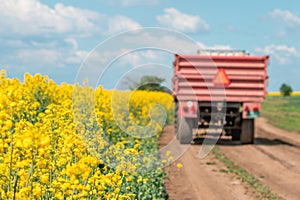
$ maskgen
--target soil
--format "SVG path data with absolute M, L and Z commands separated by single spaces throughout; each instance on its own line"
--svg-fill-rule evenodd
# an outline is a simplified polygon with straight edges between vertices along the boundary
M 225 154 L 232 161 L 246 170 L 257 178 L 273 192 L 284 199 L 300 199 L 300 134 L 286 131 L 276 128 L 270 125 L 265 118 L 260 118 L 255 121 L 256 127 L 256 132 L 254 144 L 248 145 L 242 145 L 231 141 L 229 137 L 222 136 L 217 143 L 221 152 Z M 167 126 L 160 140 L 160 150 L 172 143 L 172 149 L 180 149 L 184 145 L 184 152 L 177 160 L 175 155 L 174 162 L 164 168 L 165 172 L 169 174 L 169 178 L 165 179 L 165 186 L 169 195 L 169 199 L 174 200 L 221 199 L 258 199 L 258 192 L 246 183 L 242 182 L 237 176 L 228 172 L 226 166 L 215 158 L 214 154 L 210 153 L 202 159 L 198 155 L 202 144 L 181 145 L 176 141 L 173 126 Z M 177 166 L 178 162 L 184 166 L 180 169 Z M 162 151 L 163 155 L 166 152 Z

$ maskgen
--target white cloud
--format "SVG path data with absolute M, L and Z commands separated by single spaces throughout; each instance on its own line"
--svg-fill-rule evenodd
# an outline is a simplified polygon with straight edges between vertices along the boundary
M 207 31 L 209 30 L 209 26 L 206 21 L 201 18 L 200 16 L 194 15 L 189 15 L 181 12 L 174 8 L 166 8 L 163 15 L 157 16 L 156 18 L 159 24 L 165 27 L 171 28 L 179 31 L 186 32 L 196 32 Z
M 79 50 L 78 47 L 78 43 L 76 39 L 72 38 L 65 38 L 64 41 L 67 45 L 68 44 L 72 45 L 72 49 L 71 49 L 65 53 L 64 58 L 65 56 L 65 62 L 68 64 L 79 64 L 83 62 L 85 58 L 89 55 L 89 52 L 84 50 Z
M 84 61 L 84 59 L 88 56 L 89 52 L 87 51 L 77 50 L 73 52 L 72 51 L 71 55 L 70 55 L 65 59 L 66 63 L 71 64 L 78 64 Z
M 144 1 L 146 0 L 121 0 L 121 4 L 124 6 L 130 6 L 145 5 L 156 5 L 160 3 L 160 1 L 158 0 Z
M 122 16 L 118 15 L 113 17 L 108 18 L 108 29 L 106 33 L 108 35 L 109 35 L 121 32 L 125 30 L 130 30 L 134 29 L 141 28 L 141 26 L 140 24 L 125 16 Z
M 65 38 L 64 41 L 66 43 L 72 45 L 73 49 L 78 49 L 78 43 L 76 39 L 72 38 Z
M 281 31 L 277 33 L 277 36 L 282 37 L 286 36 L 287 34 L 287 32 L 285 31 Z
M 80 63 L 86 58 L 89 53 L 89 52 L 81 50 L 77 50 L 73 49 L 68 51 L 60 51 L 56 49 L 44 49 L 38 48 L 40 49 L 25 49 L 17 50 L 16 53 L 19 63 L 22 63 L 22 65 L 38 66 L 43 67 L 63 67 L 67 65 L 65 64 L 75 64 L 79 66 Z M 16 57 L 15 56 L 10 58 L 11 60 L 16 59 Z
M 61 62 L 63 59 L 62 55 L 57 51 L 56 50 L 46 49 L 23 49 L 17 51 L 17 56 L 19 60 L 21 63 L 26 64 L 30 64 L 35 63 L 39 65 L 57 65 L 62 66 L 62 64 Z
M 57 41 L 51 41 L 39 42 L 35 41 L 31 41 L 27 43 L 30 44 L 30 47 L 37 48 L 46 48 L 48 49 L 52 48 L 56 48 L 58 45 Z
M 42 36 L 64 34 L 79 36 L 89 36 L 97 34 L 113 34 L 120 31 L 129 30 L 133 28 L 140 27 L 138 23 L 125 16 L 110 16 L 86 9 L 78 8 L 71 6 L 66 6 L 60 3 L 55 4 L 53 8 L 36 0 L 11 0 L 9 1 L 5 1 L 0 4 L 0 35 L 14 35 L 35 36 L 37 35 Z M 110 30 L 105 30 L 106 26 Z
M 121 57 L 122 62 L 120 64 L 123 66 L 130 65 L 134 67 L 135 66 L 143 64 L 149 61 L 154 61 L 157 63 L 164 59 L 161 55 L 164 54 L 169 54 L 171 55 L 175 53 L 182 54 L 196 54 L 199 49 L 227 50 L 232 50 L 232 47 L 228 45 L 206 45 L 200 42 L 193 41 L 189 38 L 176 32 L 167 31 L 167 32 L 163 29 L 153 29 L 148 31 L 138 30 L 133 33 L 129 33 L 107 41 L 109 44 L 107 48 L 99 47 L 95 49 L 95 51 L 90 54 L 88 60 L 91 66 L 106 66 L 116 58 Z
M 116 70 L 120 70 L 123 68 L 134 68 L 141 65 L 153 63 L 170 66 L 174 58 L 174 53 L 183 54 L 196 54 L 198 49 L 213 49 L 226 50 L 233 49 L 228 45 L 215 45 L 209 46 L 199 42 L 193 41 L 189 38 L 187 38 L 183 35 L 177 33 L 173 36 L 171 32 L 166 32 L 160 29 L 153 29 L 148 32 L 140 31 L 136 31 L 135 34 L 130 33 L 119 38 L 112 38 L 115 40 L 109 40 L 97 48 L 90 54 L 84 64 L 84 69 L 91 77 L 95 74 L 100 74 L 106 70 L 106 68 L 112 68 L 116 67 Z
M 279 64 L 285 64 L 290 63 L 293 59 L 293 57 L 300 58 L 300 52 L 294 47 L 289 46 L 285 45 L 276 45 L 272 44 L 267 46 L 266 46 L 263 48 L 259 48 L 255 49 L 256 52 L 271 55 L 271 57 L 273 57 L 277 60 Z
M 218 44 L 210 46 L 209 46 L 202 43 L 198 42 L 198 46 L 199 45 L 201 49 L 206 50 L 206 49 L 209 50 L 232 50 L 232 47 L 229 45 L 216 45 Z
M 100 76 L 103 84 L 109 82 L 114 82 L 114 78 L 118 78 L 122 74 L 140 69 L 143 71 L 149 72 L 145 69 L 169 68 L 171 69 L 174 58 L 174 53 L 183 54 L 196 54 L 198 49 L 206 48 L 215 49 L 231 49 L 231 47 L 227 45 L 217 45 L 209 46 L 195 41 L 183 34 L 160 28 L 153 28 L 151 29 L 137 30 L 133 32 L 129 32 L 106 41 L 96 48 L 87 58 L 78 72 L 78 76 L 76 81 L 81 82 L 87 78 L 89 79 L 89 84 L 96 85 Z M 160 71 L 156 69 L 155 73 L 160 73 Z
M 291 12 L 287 10 L 274 9 L 270 14 L 270 16 L 277 20 L 279 20 L 285 23 L 288 27 L 293 28 L 300 27 L 300 17 L 297 16 Z
M 88 58 L 88 59 L 85 64 L 87 65 L 94 66 L 110 67 L 127 67 L 129 66 L 133 68 L 138 66 L 141 65 L 152 63 L 156 63 L 161 64 L 162 62 L 165 58 L 161 56 L 166 52 L 163 52 L 159 50 L 148 49 L 142 50 L 131 51 L 127 49 L 119 49 L 121 50 L 115 52 L 111 51 L 101 52 L 96 51 L 91 53 Z
M 21 43 L 17 41 L 16 42 L 12 41 L 13 44 L 20 44 L 18 49 L 12 49 L 10 55 L 6 55 L 6 59 L 12 62 L 16 62 L 23 65 L 36 66 L 44 67 L 48 66 L 55 67 L 63 67 L 69 64 L 80 64 L 88 54 L 89 52 L 82 50 L 78 49 L 78 44 L 76 39 L 72 38 L 65 38 L 62 43 L 57 41 L 51 41 L 43 43 L 32 41 L 26 43 L 25 42 L 26 46 Z M 66 43 L 71 46 L 71 48 L 65 47 Z
M 164 56 L 163 58 L 164 53 L 158 50 L 152 50 L 148 49 L 148 50 L 139 51 L 131 52 L 130 53 L 123 56 L 120 60 L 120 64 L 121 64 L 124 66 L 129 65 L 132 67 L 137 67 L 141 65 L 152 63 L 164 64 L 163 62 L 165 61 Z
M 1 38 L 0 41 L 0 45 L 1 43 L 2 48 L 7 50 L 7 48 L 21 48 L 28 47 L 28 44 L 27 43 L 23 41 L 18 39 L 14 39 L 6 40 Z
M 118 6 L 120 5 L 125 7 L 138 6 L 148 6 L 157 5 L 161 3 L 161 0 L 149 0 L 151 1 L 143 0 L 98 0 L 102 3 L 107 3 L 112 6 L 118 5 Z
M 78 37 L 97 35 L 108 35 L 123 31 L 142 27 L 138 23 L 127 17 L 119 15 L 115 16 L 110 16 L 93 11 L 65 5 L 58 3 L 51 7 L 37 0 L 12 0 L 0 2 L 0 42 L 2 45 L 1 51 L 5 50 L 0 57 L 0 60 L 5 63 L 16 63 L 29 66 L 66 66 L 69 64 L 80 64 L 88 54 L 87 50 L 81 50 L 77 41 Z
M 8 1 L 3 1 L 0 5 L 1 14 L 0 12 L 1 25 L 0 30 L 3 33 L 11 33 L 20 35 L 35 35 L 53 33 L 65 33 L 78 32 L 82 34 L 88 34 L 95 31 L 97 21 L 101 20 L 102 16 L 98 13 L 88 10 L 77 8 L 70 6 L 65 6 L 62 4 L 58 3 L 52 8 L 36 0 L 12 0 Z
M 170 53 L 192 54 L 196 53 L 199 48 L 203 48 L 195 41 L 192 41 L 188 36 L 175 32 L 168 30 L 157 28 L 149 30 L 142 31 L 136 31 L 136 34 L 131 34 L 127 35 L 123 38 L 124 42 L 123 43 L 123 47 L 131 47 L 128 49 L 141 48 L 149 48 L 151 47 L 159 49 L 163 51 L 173 51 Z

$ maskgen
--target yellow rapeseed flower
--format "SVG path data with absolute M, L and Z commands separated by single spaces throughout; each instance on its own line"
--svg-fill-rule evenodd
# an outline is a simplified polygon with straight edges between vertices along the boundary
M 176 163 L 178 164 L 176 165 L 178 169 L 180 169 L 184 166 L 180 163 Z

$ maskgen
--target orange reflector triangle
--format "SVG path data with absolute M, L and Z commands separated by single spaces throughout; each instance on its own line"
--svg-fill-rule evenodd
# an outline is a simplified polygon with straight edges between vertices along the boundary
M 219 69 L 218 72 L 213 79 L 213 84 L 216 85 L 221 85 L 228 86 L 230 83 L 230 81 L 224 69 Z

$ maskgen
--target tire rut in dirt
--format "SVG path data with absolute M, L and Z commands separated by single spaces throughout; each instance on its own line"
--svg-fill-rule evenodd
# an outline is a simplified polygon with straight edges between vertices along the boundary
M 252 174 L 273 191 L 285 199 L 299 199 L 300 195 L 300 160 L 299 135 L 278 129 L 272 127 L 263 119 L 259 119 L 256 128 L 256 138 L 253 145 L 230 145 L 228 144 L 220 145 L 220 151 L 236 164 L 247 170 L 251 174 Z M 274 130 L 278 132 L 273 133 Z M 267 131 L 264 130 L 268 127 Z

